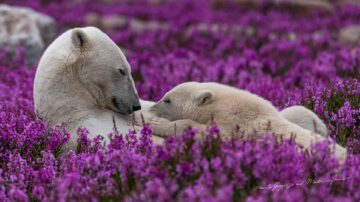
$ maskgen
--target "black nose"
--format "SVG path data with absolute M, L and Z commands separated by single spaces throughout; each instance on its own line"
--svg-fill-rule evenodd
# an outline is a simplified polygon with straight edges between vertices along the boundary
M 134 105 L 132 109 L 134 110 L 132 111 L 137 111 L 141 109 L 141 106 L 139 105 L 135 106 Z

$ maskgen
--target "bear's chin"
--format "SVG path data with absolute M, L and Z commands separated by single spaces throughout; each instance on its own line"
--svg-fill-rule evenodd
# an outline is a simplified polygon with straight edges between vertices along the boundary
M 131 110 L 127 110 L 127 111 L 117 108 L 113 109 L 110 109 L 113 111 L 119 114 L 124 115 L 130 115 L 134 112 Z
M 124 105 L 120 102 L 114 97 L 113 96 L 112 101 L 113 106 L 111 107 L 113 111 L 114 111 L 120 114 L 125 115 L 129 115 L 133 113 L 133 110 L 129 108 L 121 107 L 119 107 Z

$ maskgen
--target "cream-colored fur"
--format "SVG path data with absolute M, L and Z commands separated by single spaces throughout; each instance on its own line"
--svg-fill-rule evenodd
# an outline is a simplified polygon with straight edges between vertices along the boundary
M 326 126 L 324 123 L 315 113 L 308 109 L 302 106 L 291 106 L 280 111 L 280 114 L 285 118 L 291 122 L 296 124 L 308 130 L 321 135 L 323 136 L 327 136 L 328 135 L 328 131 Z
M 295 137 L 295 141 L 309 149 L 311 144 L 325 138 L 299 126 L 284 118 L 270 102 L 258 96 L 246 91 L 215 83 L 203 83 L 189 82 L 178 85 L 167 93 L 158 103 L 151 107 L 151 111 L 161 118 L 154 117 L 150 120 L 150 124 L 154 127 L 155 133 L 164 136 L 175 133 L 179 134 L 188 127 L 196 127 L 203 131 L 213 121 L 219 126 L 222 132 L 223 138 L 230 138 L 238 126 L 246 137 L 253 136 L 256 134 L 273 133 L 279 137 L 281 136 L 287 138 Z M 336 144 L 335 149 L 336 156 L 342 161 L 346 158 L 346 150 L 342 147 Z
M 115 120 L 117 130 L 121 133 L 127 133 L 129 129 L 133 129 L 132 112 L 136 111 L 135 116 L 137 122 L 141 122 L 139 113 L 147 114 L 151 103 L 145 101 L 141 101 L 142 111 L 138 111 L 140 106 L 140 102 L 131 75 L 131 69 L 123 53 L 111 39 L 104 33 L 98 29 L 93 27 L 88 27 L 84 28 L 78 28 L 67 31 L 60 36 L 47 48 L 42 57 L 38 66 L 35 78 L 34 87 L 34 93 L 35 109 L 39 117 L 45 120 L 51 128 L 54 124 L 65 122 L 72 136 L 66 149 L 75 149 L 77 137 L 76 132 L 79 127 L 85 127 L 89 129 L 92 138 L 100 134 L 104 136 L 107 143 L 109 142 L 107 135 L 113 131 L 114 127 L 113 120 Z M 161 142 L 161 138 L 154 137 L 155 142 Z

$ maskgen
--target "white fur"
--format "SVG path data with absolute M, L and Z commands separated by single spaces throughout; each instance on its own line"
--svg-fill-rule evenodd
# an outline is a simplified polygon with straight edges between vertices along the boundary
M 114 131 L 113 119 L 119 133 L 127 133 L 130 129 L 134 129 L 132 119 L 132 115 L 125 115 L 133 105 L 139 105 L 139 100 L 134 98 L 137 94 L 131 74 L 131 68 L 122 52 L 109 37 L 98 29 L 93 27 L 88 27 L 84 28 L 78 28 L 67 31 L 57 38 L 47 49 L 44 53 L 39 63 L 35 78 L 34 87 L 34 95 L 35 109 L 39 117 L 45 120 L 51 128 L 54 124 L 65 122 L 72 136 L 66 149 L 75 149 L 77 137 L 76 132 L 79 127 L 86 127 L 90 132 L 90 138 L 100 135 L 104 135 L 106 143 L 110 142 L 107 135 Z M 135 113 L 136 122 L 140 122 L 140 113 L 149 114 L 148 109 L 151 105 L 151 102 L 141 101 L 142 110 Z M 122 105 L 118 108 L 110 101 L 113 94 L 123 101 Z M 128 86 L 126 89 L 134 89 L 125 91 L 121 85 L 115 86 L 118 78 L 123 78 L 122 82 Z M 128 77 L 125 76 L 121 77 L 119 69 L 125 70 Z M 161 142 L 161 138 L 153 137 L 156 143 Z M 127 106 L 127 111 L 123 110 L 124 102 Z M 136 131 L 141 127 L 135 126 Z M 107 86 L 102 88 L 99 84 Z
M 308 150 L 312 144 L 325 138 L 299 126 L 284 118 L 270 102 L 258 96 L 246 91 L 215 83 L 205 83 L 188 82 L 179 85 L 167 92 L 163 99 L 154 105 L 150 110 L 163 119 L 154 117 L 150 120 L 150 124 L 154 126 L 155 132 L 160 135 L 174 134 L 174 129 L 177 134 L 189 126 L 198 128 L 203 131 L 213 120 L 221 129 L 223 138 L 230 138 L 237 126 L 240 126 L 240 131 L 244 133 L 245 137 L 251 137 L 257 134 L 272 133 L 279 137 L 290 138 L 294 136 L 296 142 L 302 145 Z M 346 149 L 336 144 L 335 149 L 336 156 L 342 161 L 347 157 Z
M 326 126 L 324 123 L 315 113 L 308 109 L 302 106 L 291 106 L 280 111 L 280 114 L 285 118 L 291 122 L 296 124 L 304 128 L 313 132 L 321 135 L 326 136 L 328 135 L 328 131 Z

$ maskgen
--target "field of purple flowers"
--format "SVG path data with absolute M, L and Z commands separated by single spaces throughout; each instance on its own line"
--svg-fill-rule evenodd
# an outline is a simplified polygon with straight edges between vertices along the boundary
M 93 140 L 88 140 L 86 128 L 79 130 L 78 150 L 61 154 L 61 146 L 67 142 L 69 135 L 63 125 L 59 125 L 48 131 L 44 123 L 36 118 L 34 110 L 32 92 L 35 67 L 26 67 L 23 58 L 24 51 L 20 46 L 16 55 L 11 56 L 3 49 L 0 54 L 0 201 L 215 201 L 360 201 L 360 44 L 340 44 L 339 32 L 345 27 L 360 23 L 360 7 L 334 4 L 332 11 L 319 9 L 305 10 L 264 3 L 256 5 L 240 4 L 236 1 L 196 0 L 175 0 L 163 3 L 150 3 L 144 0 L 109 3 L 90 1 L 4 0 L 11 5 L 27 6 L 56 18 L 59 33 L 73 27 L 89 25 L 89 17 L 95 15 L 101 19 L 113 15 L 122 15 L 126 21 L 121 25 L 110 27 L 99 25 L 124 51 L 132 67 L 136 85 L 142 99 L 156 100 L 177 84 L 187 81 L 215 81 L 248 90 L 269 100 L 279 109 L 298 104 L 303 105 L 316 112 L 329 128 L 331 137 L 347 148 L 351 154 L 343 165 L 339 165 L 327 147 L 329 143 L 325 142 L 314 145 L 311 152 L 298 152 L 299 147 L 291 140 L 277 141 L 270 135 L 265 134 L 258 140 L 233 140 L 225 143 L 218 138 L 221 133 L 215 125 L 209 128 L 207 138 L 198 142 L 192 139 L 197 130 L 189 130 L 181 138 L 169 137 L 162 146 L 153 145 L 150 139 L 152 128 L 144 126 L 139 139 L 130 131 L 128 135 L 111 134 L 112 143 L 104 148 L 100 137 Z

